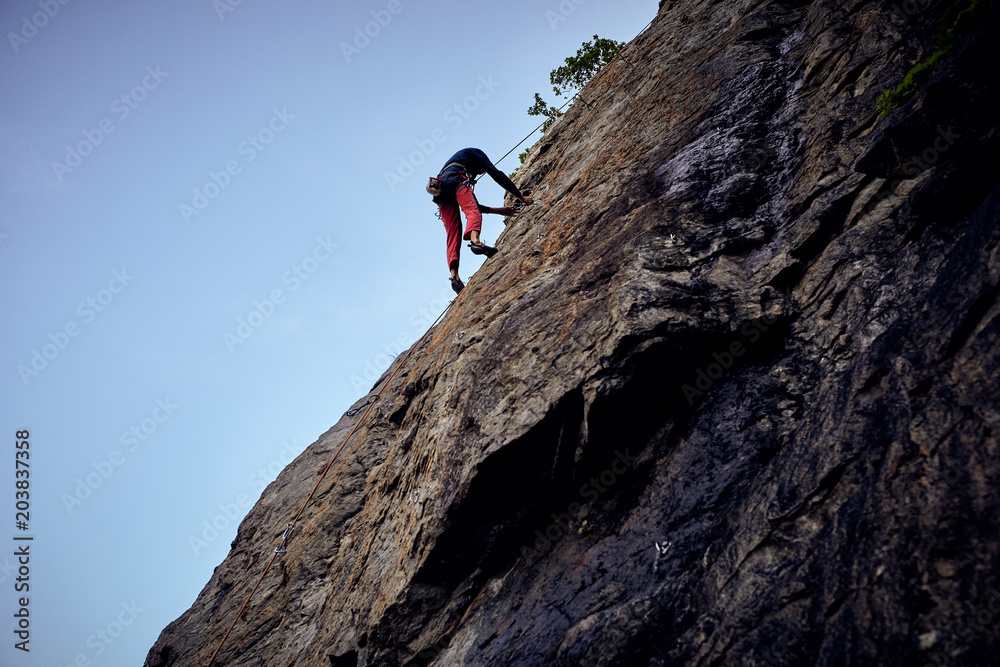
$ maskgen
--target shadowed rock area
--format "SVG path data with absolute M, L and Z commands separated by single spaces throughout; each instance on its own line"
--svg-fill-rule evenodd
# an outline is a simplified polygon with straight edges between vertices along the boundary
M 911 15 L 879 0 L 677 1 L 662 4 L 656 20 L 598 75 L 530 153 L 514 180 L 536 197 L 497 240 L 501 253 L 484 264 L 441 321 L 371 391 L 381 397 L 332 467 L 214 662 L 227 667 L 457 665 L 987 665 L 1000 653 L 1000 345 L 1000 96 L 997 84 L 1000 7 L 990 8 L 914 99 L 885 119 L 876 115 L 876 100 L 930 52 L 946 2 L 919 2 Z M 149 653 L 145 667 L 206 665 L 314 484 L 363 413 L 348 413 L 282 472 L 243 521 L 229 553 L 189 610 L 165 629 Z

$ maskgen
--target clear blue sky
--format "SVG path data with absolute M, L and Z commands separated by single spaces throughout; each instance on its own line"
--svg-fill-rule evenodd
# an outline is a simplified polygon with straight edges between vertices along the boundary
M 282 466 L 337 421 L 396 353 L 421 335 L 451 297 L 441 223 L 423 185 L 455 150 L 476 145 L 496 160 L 538 123 L 526 114 L 535 91 L 554 102 L 547 74 L 595 34 L 627 42 L 655 16 L 657 0 L 563 0 L 486 3 L 389 0 L 337 4 L 315 0 L 173 0 L 169 2 L 9 0 L 0 8 L 0 85 L 0 259 L 3 326 L 0 330 L 0 419 L 4 441 L 0 480 L 0 651 L 1 666 L 139 665 L 162 628 L 189 607 L 229 548 L 239 522 Z M 16 432 L 30 430 L 29 530 L 16 529 Z M 17 592 L 16 536 L 30 536 L 30 592 Z M 15 649 L 18 597 L 29 597 L 30 654 Z M 499 205 L 503 191 L 487 178 L 476 190 L 481 202 Z M 463 247 L 461 274 L 467 281 L 481 262 Z M 494 241 L 502 229 L 501 218 L 488 215 L 482 238 Z M 498 165 L 508 174 L 517 164 L 517 152 Z

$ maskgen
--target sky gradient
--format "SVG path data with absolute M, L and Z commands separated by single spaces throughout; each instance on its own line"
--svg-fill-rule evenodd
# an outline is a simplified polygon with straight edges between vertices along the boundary
M 593 34 L 628 42 L 655 16 L 657 0 L 476 3 L 446 1 L 429 5 L 403 0 L 335 4 L 313 0 L 181 0 L 162 2 L 15 0 L 2 4 L 0 143 L 0 297 L 6 320 L 0 332 L 0 421 L 8 443 L 0 476 L 0 544 L 0 666 L 140 665 L 162 628 L 188 608 L 226 554 L 239 522 L 278 472 L 365 394 L 393 357 L 419 338 L 452 298 L 445 255 L 445 234 L 423 185 L 457 149 L 475 145 L 496 160 L 526 135 L 540 120 L 526 114 L 536 92 L 558 105 L 547 76 Z M 17 592 L 16 537 L 30 536 L 30 592 Z M 15 649 L 19 597 L 29 597 L 30 653 Z M 28 529 L 15 527 L 17 481 L 28 480 Z M 17 477 L 17 431 L 28 431 L 28 476 Z M 487 178 L 476 190 L 483 204 L 500 205 L 503 191 Z M 466 282 L 483 261 L 464 248 L 460 274 Z M 482 238 L 493 242 L 502 230 L 502 218 L 486 215 Z M 498 166 L 508 174 L 537 134 Z

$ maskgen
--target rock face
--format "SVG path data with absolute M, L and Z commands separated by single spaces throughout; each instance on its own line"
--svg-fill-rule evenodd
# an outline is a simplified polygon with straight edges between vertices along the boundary
M 583 96 L 534 148 L 515 179 L 536 197 L 497 241 L 502 254 L 484 264 L 442 320 L 372 390 L 380 396 L 323 481 L 214 662 L 225 666 L 572 665 L 993 665 L 1000 648 L 1000 301 L 1000 99 L 996 76 L 1000 7 L 992 7 L 911 101 L 885 119 L 876 116 L 876 99 L 930 52 L 945 2 L 890 3 L 878 0 L 679 0 L 663 4 L 655 21 L 585 88 Z M 350 412 L 282 472 L 242 523 L 230 553 L 189 610 L 163 631 L 145 666 L 206 665 L 311 488 L 362 414 Z

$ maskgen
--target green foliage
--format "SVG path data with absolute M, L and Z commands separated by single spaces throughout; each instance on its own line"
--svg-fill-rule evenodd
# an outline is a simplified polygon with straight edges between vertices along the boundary
M 555 108 L 550 106 L 542 99 L 538 93 L 535 93 L 535 102 L 533 106 L 528 109 L 528 114 L 536 116 L 547 116 L 548 118 L 542 126 L 542 132 L 544 133 L 558 117 L 562 116 L 562 112 Z
M 877 110 L 880 116 L 884 118 L 896 109 L 902 106 L 906 100 L 918 92 L 927 82 L 933 69 L 941 58 L 950 53 L 951 49 L 938 49 L 908 72 L 901 83 L 894 88 L 883 92 L 877 100 Z
M 584 42 L 576 55 L 565 59 L 566 64 L 550 72 L 550 81 L 553 85 L 553 89 L 556 95 L 563 96 L 566 91 L 579 90 L 605 65 L 624 47 L 626 43 L 602 38 L 595 34 L 593 42 Z
M 565 59 L 566 64 L 550 72 L 550 81 L 556 94 L 562 96 L 581 88 L 624 47 L 626 43 L 602 38 L 595 34 L 593 41 L 584 42 L 575 55 Z M 528 109 L 528 115 L 549 117 L 542 126 L 543 134 L 563 112 L 547 103 L 535 92 L 535 104 Z
M 528 154 L 529 150 L 525 150 L 519 154 L 519 162 L 522 166 Z M 509 174 L 509 178 L 513 181 L 516 174 L 519 168 L 519 167 Z
M 995 0 L 957 0 L 946 8 L 941 21 L 943 29 L 936 37 L 937 48 L 925 59 L 912 68 L 897 86 L 882 93 L 877 102 L 877 111 L 881 117 L 885 117 L 904 104 L 906 100 L 921 90 L 929 80 L 932 72 L 941 59 L 952 53 L 961 41 L 972 29 L 984 10 L 995 4 Z

